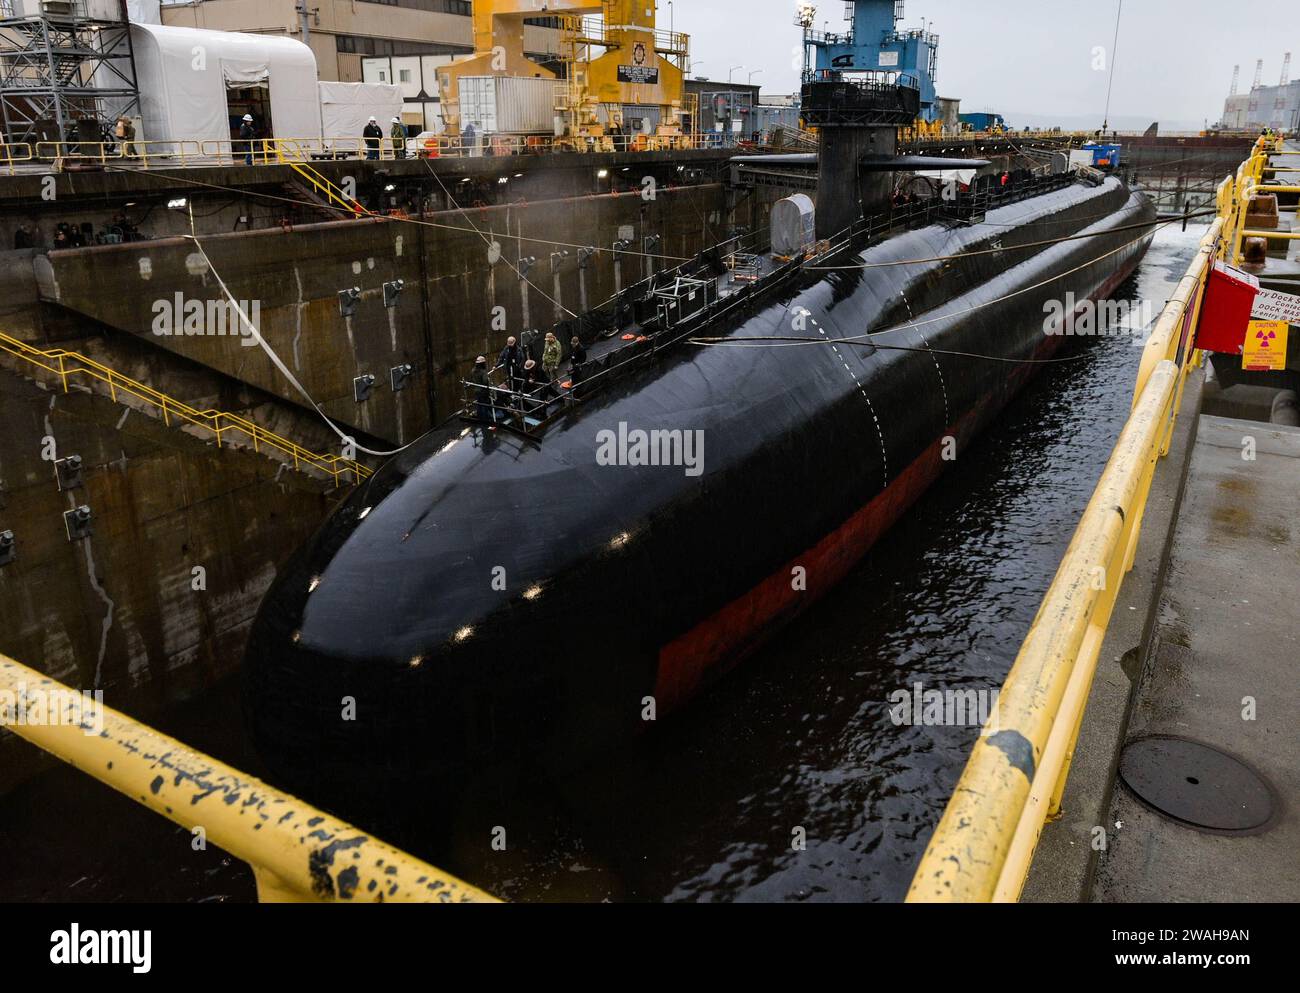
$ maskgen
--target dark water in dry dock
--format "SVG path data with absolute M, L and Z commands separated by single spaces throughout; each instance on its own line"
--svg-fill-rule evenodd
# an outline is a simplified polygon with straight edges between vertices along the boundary
M 976 727 L 896 727 L 888 714 L 888 696 L 919 681 L 928 689 L 995 689 L 1011 664 L 1127 414 L 1140 350 L 1129 336 L 1116 334 L 1074 344 L 1068 352 L 1080 360 L 1047 368 L 838 589 L 692 706 L 642 739 L 563 781 L 489 786 L 459 800 L 449 837 L 419 854 L 505 899 L 598 901 L 899 900 L 905 894 L 915 863 L 970 750 Z M 249 870 L 215 851 L 192 853 L 189 835 L 71 771 L 61 771 L 20 791 L 0 807 L 0 843 L 19 868 L 0 887 L 0 899 L 180 900 L 254 898 Z M 163 728 L 251 772 L 259 772 L 238 731 L 238 697 L 229 686 L 167 720 Z M 1146 261 L 1116 296 L 1160 308 L 1183 272 L 1203 229 L 1181 231 L 1161 230 Z M 506 828 L 507 851 L 494 852 L 489 843 L 495 826 Z M 806 851 L 791 849 L 797 830 L 806 836 Z

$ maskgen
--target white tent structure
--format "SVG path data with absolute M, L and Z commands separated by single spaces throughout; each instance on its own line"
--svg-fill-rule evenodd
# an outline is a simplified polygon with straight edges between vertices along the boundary
M 227 101 L 230 90 L 265 89 L 268 95 L 269 121 L 258 121 L 263 137 L 320 139 L 321 122 L 316 59 L 308 46 L 289 38 L 137 23 L 131 26 L 143 125 L 138 138 L 148 140 L 229 141 L 232 135 L 232 113 Z
M 401 89 L 393 84 L 321 81 L 319 87 L 321 124 L 326 147 L 332 149 L 336 143 L 341 149 L 356 148 L 370 117 L 374 116 L 386 138 L 390 134 L 391 120 L 402 115 L 404 100 Z M 345 139 L 340 142 L 332 142 L 331 139 Z

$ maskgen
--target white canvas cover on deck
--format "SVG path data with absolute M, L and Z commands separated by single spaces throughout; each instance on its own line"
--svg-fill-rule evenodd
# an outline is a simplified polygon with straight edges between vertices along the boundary
M 226 88 L 262 85 L 268 86 L 272 133 L 261 137 L 320 139 L 321 130 L 316 61 L 309 47 L 288 38 L 149 24 L 130 25 L 144 128 L 139 138 L 151 140 L 229 141 L 231 135 Z
M 356 150 L 370 116 L 374 116 L 385 137 L 390 135 L 392 117 L 402 117 L 404 100 L 400 86 L 384 83 L 356 83 L 321 81 L 319 87 L 322 134 L 328 147 L 332 147 L 330 139 L 346 139 L 339 148 Z M 412 138 L 419 129 L 409 129 Z
M 126 0 L 127 6 L 128 18 L 132 23 L 155 24 L 161 24 L 161 0 Z

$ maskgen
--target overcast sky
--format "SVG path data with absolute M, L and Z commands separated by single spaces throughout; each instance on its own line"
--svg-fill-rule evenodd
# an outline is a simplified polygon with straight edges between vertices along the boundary
M 907 0 L 904 28 L 920 28 L 923 17 L 940 35 L 938 82 L 939 95 L 962 98 L 962 111 L 998 110 L 1013 124 L 1074 123 L 1075 118 L 1095 118 L 1098 127 L 1105 107 L 1108 73 L 1093 70 L 1094 45 L 1111 50 L 1118 0 Z M 1263 11 L 1261 5 L 1209 0 L 1125 0 L 1118 47 L 1111 118 L 1124 128 L 1159 120 L 1165 130 L 1191 129 L 1219 119 L 1235 63 L 1242 66 L 1242 90 L 1249 88 L 1257 58 L 1265 59 L 1264 84 L 1278 84 L 1284 51 L 1294 49 L 1300 58 L 1300 16 L 1283 13 L 1291 3 L 1280 4 L 1270 25 L 1243 14 Z M 694 74 L 725 80 L 732 65 L 744 65 L 732 78 L 745 81 L 751 70 L 762 69 L 753 79 L 767 93 L 788 93 L 797 90 L 799 30 L 793 24 L 795 0 L 673 0 L 674 28 L 690 34 Z M 842 0 L 817 1 L 817 29 L 844 30 Z M 658 0 L 661 27 L 669 24 L 667 0 Z

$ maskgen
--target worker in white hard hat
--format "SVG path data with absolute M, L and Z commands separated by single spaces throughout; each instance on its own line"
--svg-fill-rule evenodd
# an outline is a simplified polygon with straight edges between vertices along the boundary
M 406 151 L 407 131 L 399 117 L 394 116 L 391 121 L 390 137 L 395 158 L 406 158 Z
M 257 134 L 252 115 L 246 113 L 243 117 L 239 132 L 241 148 L 238 150 L 243 152 L 245 157 L 245 164 L 251 166 L 253 162 L 253 144 Z
M 370 116 L 367 124 L 363 131 L 363 135 L 366 148 L 366 160 L 376 160 L 380 158 L 379 150 L 383 134 L 375 116 Z

